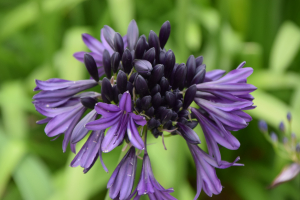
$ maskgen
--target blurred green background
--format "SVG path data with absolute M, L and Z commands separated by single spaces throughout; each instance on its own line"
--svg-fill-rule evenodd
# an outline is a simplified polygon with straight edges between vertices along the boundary
M 216 171 L 224 188 L 221 194 L 210 198 L 202 191 L 200 199 L 289 200 L 300 199 L 300 176 L 293 180 L 274 189 L 266 188 L 289 161 L 276 157 L 271 146 L 264 138 L 257 128 L 257 119 L 265 119 L 276 132 L 279 121 L 284 120 L 287 112 L 291 110 L 293 117 L 293 129 L 300 138 L 300 50 L 300 1 L 288 0 L 174 0 L 64 0 L 0 0 L 0 199 L 7 200 L 23 199 L 28 200 L 67 200 L 104 199 L 106 192 L 106 184 L 118 161 L 120 148 L 108 154 L 104 154 L 104 160 L 110 170 L 109 174 L 104 173 L 99 161 L 85 176 L 80 167 L 74 169 L 68 166 L 74 155 L 69 151 L 62 153 L 62 138 L 51 142 L 44 132 L 44 125 L 36 125 L 35 122 L 43 117 L 37 113 L 31 103 L 33 94 L 34 79 L 46 79 L 56 77 L 66 79 L 77 80 L 88 77 L 83 64 L 75 60 L 72 55 L 75 51 L 87 50 L 81 39 L 81 33 L 89 33 L 99 39 L 99 32 L 103 25 L 108 25 L 124 35 L 130 20 L 135 19 L 142 34 L 148 34 L 151 29 L 157 32 L 164 21 L 169 20 L 172 27 L 171 36 L 165 48 L 174 50 L 178 62 L 185 62 L 190 54 L 204 55 L 204 62 L 209 70 L 217 68 L 229 71 L 243 61 L 247 61 L 246 66 L 254 67 L 254 73 L 248 81 L 259 88 L 254 94 L 257 108 L 250 112 L 254 119 L 247 128 L 233 134 L 241 141 L 241 148 L 233 152 L 221 147 L 223 160 L 233 161 L 239 155 L 244 166 Z M 156 144 L 149 146 L 149 153 L 156 178 L 165 188 L 174 187 L 175 191 L 173 195 L 180 200 L 193 199 L 195 194 L 196 174 L 195 167 L 184 141 L 177 137 L 172 137 L 165 140 L 168 151 L 164 150 L 160 140 L 149 139 Z M 205 142 L 202 135 L 202 142 L 201 147 L 205 149 Z M 203 134 L 198 127 L 199 136 Z

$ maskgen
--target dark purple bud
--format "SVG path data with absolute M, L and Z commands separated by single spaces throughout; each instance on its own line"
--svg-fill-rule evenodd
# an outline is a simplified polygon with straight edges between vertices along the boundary
M 85 106 L 87 108 L 94 109 L 94 107 L 97 102 L 94 98 L 88 97 L 82 97 L 84 98 L 80 98 L 80 100 L 83 106 Z
M 148 86 L 146 80 L 140 75 L 139 74 L 135 80 L 135 83 L 134 83 L 136 90 L 137 94 L 141 94 L 139 95 L 143 96 L 145 95 L 148 94 Z
M 120 62 L 121 58 L 119 53 L 118 52 L 114 52 L 112 55 L 111 60 L 111 66 L 114 74 L 115 73 L 116 73 L 118 69 Z
M 120 70 L 118 73 L 117 78 L 117 82 L 116 84 L 121 94 L 122 92 L 122 94 L 127 91 L 127 78 L 126 74 L 122 71 Z
M 155 138 L 158 138 L 158 136 L 162 135 L 162 132 L 158 131 L 157 127 L 156 129 L 155 127 L 154 130 L 153 128 L 151 132 Z
M 175 106 L 176 100 L 175 95 L 171 92 L 167 91 L 165 94 L 166 101 L 170 108 L 173 108 Z
M 174 80 L 174 84 L 172 86 L 174 85 L 173 89 L 176 89 L 178 86 L 180 90 L 182 90 L 184 86 L 184 82 L 186 77 L 187 69 L 185 64 L 183 63 L 181 63 L 177 68 L 175 72 Z
M 137 72 L 133 72 L 135 73 L 132 73 L 129 79 L 129 82 L 134 83 L 136 76 L 137 78 L 138 73 Z
M 177 112 L 179 111 L 183 104 L 182 101 L 177 99 L 176 102 L 175 106 L 174 106 L 173 110 Z
M 111 58 L 109 52 L 105 49 L 103 53 L 103 65 L 105 73 L 108 79 L 112 78 L 111 77 Z
M 173 70 L 175 63 L 176 59 L 175 61 L 175 56 L 172 50 L 168 50 L 165 56 L 164 65 L 165 75 L 168 79 L 169 78 Z
M 203 69 L 207 70 L 206 69 L 206 64 L 202 64 L 202 65 L 197 66 L 195 73 L 196 74 Z
M 149 130 L 150 128 L 150 130 L 159 126 L 160 126 L 160 122 L 154 118 L 151 118 L 148 122 L 147 124 L 148 128 Z
M 151 63 L 153 63 L 155 58 L 155 48 L 153 47 L 151 48 L 147 51 L 145 53 L 143 57 L 143 60 L 146 60 L 150 62 Z
M 139 97 L 136 101 L 136 108 L 139 112 L 142 111 L 142 103 L 140 98 Z
M 153 96 L 157 93 L 160 93 L 161 91 L 161 89 L 159 85 L 157 84 L 152 88 L 151 93 L 152 97 Z
M 127 82 L 127 89 L 132 97 L 133 94 L 132 92 L 133 90 L 133 84 L 129 82 Z
M 174 111 L 172 111 L 172 116 L 171 120 L 173 121 L 177 120 L 178 116 L 178 114 Z
M 84 62 L 87 69 L 92 78 L 97 82 L 99 81 L 99 78 L 97 66 L 95 61 L 93 57 L 90 55 L 86 53 L 84 55 Z
M 172 116 L 172 110 L 170 109 L 164 109 L 166 110 L 162 111 L 161 118 L 162 125 L 163 124 L 170 120 Z
M 152 98 L 152 105 L 154 108 L 158 108 L 161 104 L 161 94 L 160 93 L 156 93 Z
M 189 128 L 193 129 L 198 125 L 198 121 L 188 121 L 186 124 L 186 126 L 191 127 Z
M 155 52 L 160 52 L 160 46 L 158 37 L 155 32 L 151 30 L 149 34 L 148 41 L 149 46 L 150 48 L 153 47 L 155 48 Z M 156 60 L 159 60 L 159 53 L 156 53 Z
M 151 72 L 153 68 L 152 69 L 152 65 L 149 61 L 145 60 L 135 60 L 134 62 L 134 66 L 137 72 L 142 75 L 145 76 L 150 76 L 151 74 Z
M 147 116 L 152 117 L 154 114 L 155 109 L 152 107 L 150 107 L 145 113 Z
M 197 68 L 199 66 L 203 63 L 203 56 L 200 56 L 195 59 L 196 63 Z
M 171 26 L 169 21 L 166 21 L 166 23 L 165 21 L 161 27 L 159 34 L 159 39 L 161 48 L 163 49 L 168 40 L 171 30 Z
M 119 101 L 118 96 L 120 93 L 118 87 L 117 89 L 117 85 L 115 85 L 112 87 L 113 93 L 113 100 L 117 105 Z
M 152 99 L 150 95 L 146 96 L 144 96 L 141 100 L 142 109 L 145 110 L 147 110 L 150 106 L 151 102 L 151 98 Z
M 160 118 L 163 111 L 167 109 L 165 108 L 167 107 L 162 106 L 158 107 L 155 111 L 155 116 L 158 120 Z
M 186 78 L 187 86 L 189 87 L 191 82 L 195 75 L 196 69 L 196 63 L 195 58 L 192 54 L 188 59 L 186 64 L 187 68 L 187 73 Z
M 171 86 L 173 87 L 175 77 L 175 73 L 179 65 L 180 64 L 175 64 L 173 69 L 169 77 L 168 78 Z
M 164 95 L 166 91 L 170 90 L 169 89 L 169 81 L 164 77 L 162 77 L 160 83 L 161 90 L 161 94 Z
M 159 58 L 159 62 L 160 64 L 164 64 L 165 60 L 165 56 L 166 52 L 163 50 L 161 50 L 160 53 Z
M 263 120 L 259 120 L 258 125 L 258 126 L 261 132 L 262 131 L 263 133 L 267 133 L 268 131 L 268 127 L 267 123 Z
M 178 89 L 174 89 L 176 90 L 173 90 L 174 95 L 175 93 L 176 99 L 178 99 L 183 101 L 183 96 L 180 90 Z
M 184 98 L 183 105 L 183 109 L 187 109 L 193 101 L 196 94 L 197 88 L 195 84 L 193 85 L 191 85 L 186 91 Z
M 135 48 L 135 59 L 142 59 L 145 51 L 147 50 L 146 38 L 143 34 L 138 40 Z
M 128 46 L 129 50 L 133 50 L 135 46 L 138 39 L 139 33 L 138 27 L 135 21 L 136 20 L 132 20 L 129 25 L 128 27 L 127 34 L 127 38 Z
M 206 69 L 202 67 L 200 68 L 199 66 L 197 69 L 201 68 L 199 69 L 201 69 L 201 70 L 197 72 L 197 73 L 194 77 L 191 82 L 191 86 L 193 84 L 198 84 L 203 83 L 204 79 L 205 79 Z
M 101 94 L 102 98 L 105 103 L 110 103 L 113 99 L 113 92 L 111 84 L 109 80 L 105 76 L 102 80 L 101 89 Z
M 124 51 L 124 45 L 122 36 L 117 32 L 116 31 L 114 38 L 114 50 L 120 54 L 120 56 L 122 56 Z
M 287 114 L 287 118 L 290 123 L 291 121 L 291 117 L 292 119 L 291 112 L 288 112 Z
M 182 110 L 178 112 L 178 117 L 183 118 L 188 118 L 189 112 L 186 110 Z
M 180 118 L 176 121 L 181 123 L 184 124 L 185 124 L 189 121 L 185 118 Z
M 149 79 L 149 83 L 150 87 L 156 84 L 157 82 L 158 84 L 160 80 L 163 76 L 164 72 L 164 66 L 161 64 L 156 65 L 154 66 Z
M 133 61 L 132 55 L 130 51 L 131 50 L 126 49 L 125 50 L 122 57 L 122 62 L 125 73 L 129 74 L 131 72 L 132 66 L 132 59 Z
M 163 125 L 163 129 L 165 129 L 170 130 L 170 129 L 172 126 L 172 121 L 170 120 Z

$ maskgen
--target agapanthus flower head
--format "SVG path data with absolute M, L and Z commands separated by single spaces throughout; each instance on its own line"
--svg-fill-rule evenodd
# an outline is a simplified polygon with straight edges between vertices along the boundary
M 188 57 L 186 63 L 176 63 L 176 58 L 174 52 L 165 48 L 167 42 L 171 32 L 171 24 L 167 20 L 162 26 L 158 35 L 154 31 L 150 31 L 148 37 L 139 34 L 139 30 L 136 22 L 132 20 L 128 27 L 127 34 L 123 37 L 108 26 L 104 26 L 101 30 L 101 42 L 90 35 L 82 34 L 82 40 L 92 52 L 78 52 L 74 54 L 75 58 L 84 63 L 91 78 L 87 80 L 71 81 L 60 79 L 51 79 L 47 81 L 36 81 L 37 86 L 35 90 L 42 90 L 33 97 L 36 110 L 47 117 L 37 123 L 47 123 L 45 131 L 49 137 L 64 135 L 63 149 L 66 150 L 67 144 L 71 141 L 71 149 L 75 154 L 75 145 L 91 133 L 81 149 L 71 163 L 72 167 L 80 166 L 84 168 L 84 173 L 88 172 L 99 157 L 105 171 L 109 172 L 102 159 L 102 152 L 108 153 L 124 142 L 130 148 L 113 173 L 108 183 L 109 195 L 112 199 L 139 199 L 141 195 L 147 194 L 150 199 L 163 199 L 174 200 L 170 193 L 174 189 L 166 189 L 157 182 L 153 174 L 147 149 L 147 132 L 151 133 L 156 138 L 161 137 L 164 145 L 164 136 L 181 137 L 187 142 L 194 159 L 197 169 L 197 199 L 202 189 L 210 196 L 221 192 L 222 188 L 221 184 L 215 173 L 215 168 L 225 168 L 242 164 L 230 163 L 222 161 L 219 145 L 234 150 L 239 148 L 240 143 L 230 132 L 245 128 L 253 118 L 243 111 L 253 109 L 253 98 L 250 93 L 256 89 L 253 85 L 247 83 L 247 78 L 254 70 L 249 67 L 244 67 L 244 61 L 237 68 L 224 75 L 226 71 L 220 70 L 207 71 L 202 56 L 196 57 L 192 55 Z M 136 189 L 132 192 L 136 172 L 137 154 L 144 151 L 142 172 Z M 197 145 L 201 142 L 197 133 L 193 130 L 198 124 L 202 127 L 208 149 L 208 153 L 201 150 Z M 95 90 L 87 93 L 86 89 Z

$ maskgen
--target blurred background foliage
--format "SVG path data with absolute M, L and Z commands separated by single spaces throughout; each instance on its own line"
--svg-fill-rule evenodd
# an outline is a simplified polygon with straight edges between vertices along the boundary
M 69 150 L 64 154 L 61 148 L 62 138 L 52 142 L 44 133 L 44 126 L 34 123 L 43 117 L 37 113 L 31 103 L 35 79 L 46 79 L 54 77 L 76 80 L 88 77 L 83 65 L 71 57 L 74 52 L 87 49 L 81 39 L 81 33 L 89 33 L 99 39 L 99 31 L 106 23 L 122 34 L 126 33 L 128 22 L 135 18 L 141 33 L 147 35 L 151 29 L 158 33 L 160 26 L 164 21 L 169 20 L 172 27 L 171 36 L 165 48 L 174 50 L 178 62 L 185 62 L 190 54 L 203 55 L 205 64 L 209 70 L 217 68 L 229 71 L 245 60 L 255 71 L 248 81 L 259 88 L 254 94 L 257 108 L 250 112 L 254 119 L 247 129 L 234 133 L 241 143 L 241 148 L 235 152 L 221 148 L 223 160 L 233 161 L 235 157 L 240 156 L 244 167 L 235 167 L 216 171 L 224 187 L 221 195 L 211 197 L 215 199 L 275 200 L 300 198 L 300 177 L 271 190 L 266 188 L 287 162 L 286 160 L 276 157 L 270 145 L 258 130 L 257 119 L 264 119 L 271 125 L 271 129 L 277 130 L 279 122 L 284 119 L 289 110 L 293 116 L 293 129 L 300 138 L 300 50 L 300 1 L 288 0 L 174 0 L 63 0 L 0 0 L 0 160 L 0 199 L 7 200 L 23 199 L 28 200 L 65 200 L 104 199 L 106 192 L 106 184 L 118 161 L 120 148 L 108 154 L 104 154 L 104 160 L 110 170 L 109 174 L 105 173 L 98 161 L 88 174 L 83 175 L 81 168 L 72 168 L 68 166 L 74 156 Z M 178 137 L 166 138 L 167 151 L 164 150 L 160 140 L 151 139 L 155 144 L 148 147 L 155 176 L 165 188 L 174 187 L 175 191 L 173 195 L 180 200 L 193 199 L 195 194 L 196 173 L 194 164 L 183 140 Z M 211 199 L 202 192 L 200 199 Z M 202 129 L 196 128 L 200 136 Z M 205 141 L 200 146 L 205 149 Z

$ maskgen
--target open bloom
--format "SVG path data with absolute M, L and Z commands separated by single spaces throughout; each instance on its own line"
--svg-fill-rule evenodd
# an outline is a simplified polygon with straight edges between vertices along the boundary
M 128 151 L 126 155 L 124 157 L 120 162 L 112 174 L 107 184 L 107 188 L 109 188 L 109 194 L 110 198 L 115 199 L 126 200 L 130 195 L 133 187 L 136 171 L 137 161 L 137 157 L 135 154 L 135 148 L 131 147 Z
M 120 100 L 119 107 L 115 105 L 103 103 L 100 102 L 96 104 L 95 109 L 97 113 L 102 115 L 102 118 L 86 124 L 86 128 L 90 130 L 102 130 L 111 127 L 108 131 L 102 143 L 102 151 L 106 152 L 110 151 L 120 144 L 123 140 L 126 132 L 129 140 L 137 149 L 144 150 L 144 144 L 142 139 L 140 136 L 135 124 L 141 125 L 142 126 L 146 125 L 147 122 L 144 117 L 137 115 L 132 112 L 132 106 L 131 97 L 129 92 L 125 92 L 122 96 Z
M 137 193 L 135 198 L 134 199 L 134 200 L 138 200 L 142 195 L 148 195 L 150 199 L 158 199 L 171 200 L 175 200 L 177 199 L 168 194 L 174 192 L 173 188 L 165 189 L 158 183 L 153 174 L 149 157 L 147 153 L 144 154 L 142 170 L 140 177 L 140 179 L 135 192 L 133 194 Z
M 212 157 L 208 155 L 196 145 L 188 143 L 187 143 L 190 150 L 194 159 L 197 170 L 197 193 L 194 199 L 194 200 L 198 199 L 202 189 L 203 189 L 205 193 L 209 196 L 212 196 L 212 194 L 218 194 L 222 191 L 222 187 L 221 183 L 216 174 L 215 168 L 220 168 L 222 169 L 227 168 L 231 166 L 242 166 L 242 164 L 235 163 L 239 160 L 239 156 L 233 163 L 229 163 L 225 161 L 221 161 L 220 163 L 217 163 L 215 159 Z

